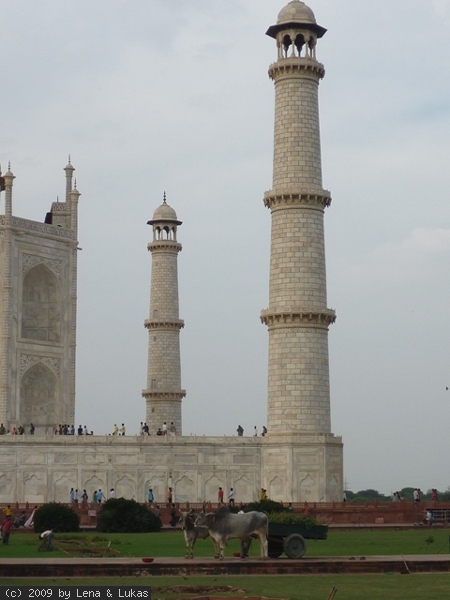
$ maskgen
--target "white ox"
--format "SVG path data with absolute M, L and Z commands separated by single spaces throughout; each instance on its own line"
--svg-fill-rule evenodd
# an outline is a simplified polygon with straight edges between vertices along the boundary
M 268 518 L 265 513 L 253 511 L 248 513 L 240 514 L 234 514 L 230 512 L 229 508 L 225 506 L 212 513 L 206 513 L 204 503 L 203 510 L 198 516 L 195 522 L 196 527 L 207 527 L 209 534 L 215 543 L 216 549 L 215 558 L 224 559 L 224 549 L 228 539 L 241 539 L 241 559 L 246 557 L 251 538 L 256 537 L 258 538 L 260 545 L 262 559 L 268 559 Z
M 198 538 L 205 539 L 210 536 L 207 527 L 200 527 L 195 525 L 196 516 L 195 512 L 192 508 L 189 512 L 181 512 L 181 520 L 186 546 L 186 553 L 185 558 L 193 558 L 193 552 L 196 541 Z

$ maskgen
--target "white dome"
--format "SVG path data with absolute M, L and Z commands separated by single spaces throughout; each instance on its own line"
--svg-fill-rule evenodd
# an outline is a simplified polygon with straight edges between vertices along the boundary
M 316 19 L 312 10 L 303 2 L 299 0 L 293 0 L 283 8 L 278 15 L 277 24 L 290 23 L 292 22 L 316 24 Z
M 162 203 L 155 211 L 153 217 L 153 221 L 168 220 L 177 220 L 177 216 L 175 210 L 170 206 L 166 203 Z

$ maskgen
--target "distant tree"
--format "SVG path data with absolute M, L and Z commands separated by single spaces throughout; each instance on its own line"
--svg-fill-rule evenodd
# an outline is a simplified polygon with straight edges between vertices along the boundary
M 347 497 L 347 501 L 352 502 L 387 502 L 391 500 L 390 496 L 386 496 L 382 494 L 376 490 L 372 489 L 365 489 L 367 490 L 362 490 L 355 493 L 350 491 L 346 491 Z
M 376 490 L 370 488 L 366 490 L 361 490 L 352 496 L 354 497 L 350 499 L 350 502 L 389 502 L 391 498 L 382 494 L 377 490 Z M 347 495 L 347 501 L 349 498 L 348 493 Z
M 448 502 L 450 501 L 450 485 L 445 492 L 438 492 L 440 500 Z
M 407 501 L 411 501 L 411 503 L 414 499 L 413 497 L 413 493 L 415 488 L 409 487 L 405 487 L 400 490 L 400 496 L 404 498 Z
M 384 495 L 374 489 L 365 489 L 367 490 L 362 490 L 358 492 L 358 495 L 363 496 L 368 498 L 372 498 L 375 500 L 377 500 L 383 497 L 384 497 Z

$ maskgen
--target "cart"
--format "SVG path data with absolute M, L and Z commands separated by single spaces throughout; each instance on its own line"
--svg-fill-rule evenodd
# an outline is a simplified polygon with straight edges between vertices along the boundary
M 302 558 L 306 551 L 306 539 L 323 540 L 327 539 L 328 526 L 324 525 L 318 525 L 307 527 L 301 524 L 269 523 L 268 540 L 268 554 L 269 558 L 279 558 L 284 552 L 288 558 L 297 559 Z

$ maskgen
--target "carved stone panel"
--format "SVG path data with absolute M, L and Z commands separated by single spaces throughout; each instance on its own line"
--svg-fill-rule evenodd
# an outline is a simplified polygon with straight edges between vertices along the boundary
M 148 465 L 160 466 L 161 465 L 167 465 L 168 461 L 168 453 L 161 454 L 159 453 L 147 453 L 149 454 L 145 454 L 145 464 Z
M 43 453 L 39 453 L 23 452 L 21 455 L 20 460 L 22 465 L 42 465 L 46 464 L 47 455 Z
M 205 450 L 203 453 L 203 463 L 210 465 L 225 465 L 227 456 L 225 452 L 220 452 L 216 449 L 211 452 Z
M 20 422 L 26 424 L 32 423 L 37 427 L 41 427 L 54 426 L 58 421 L 59 383 L 54 373 L 45 365 L 40 361 L 27 370 L 22 379 L 20 391 Z
M 318 482 L 317 484 L 316 475 L 314 477 L 310 474 L 306 473 L 299 473 L 299 490 L 298 497 L 300 502 L 314 502 L 319 495 Z
M 24 473 L 23 479 L 24 491 L 24 495 L 26 499 L 30 504 L 35 503 L 37 504 L 46 502 L 47 498 L 47 473 L 43 471 L 35 471 L 31 473 Z
M 254 479 L 254 472 L 249 474 L 243 475 L 234 480 L 235 499 L 237 503 L 241 502 L 246 503 L 256 500 L 255 495 L 255 489 L 256 487 Z
M 76 465 L 78 462 L 78 458 L 75 452 L 71 453 L 64 453 L 58 452 L 53 455 L 53 460 L 54 464 L 59 464 Z
M 104 465 L 108 464 L 108 455 L 105 453 L 83 452 L 82 456 L 84 464 L 89 465 Z
M 101 489 L 106 497 L 106 479 L 107 481 L 106 473 L 102 472 L 97 472 L 93 473 L 87 472 L 82 473 L 82 479 L 83 483 L 80 487 L 82 489 L 86 489 L 88 496 L 89 502 L 92 502 L 93 492 Z
M 70 503 L 70 489 L 72 488 L 77 489 L 77 471 L 53 471 L 53 501 L 57 502 L 66 503 Z M 81 498 L 81 494 L 79 492 L 79 498 Z
M 264 461 L 267 466 L 277 466 L 284 467 L 286 464 L 286 453 L 284 449 L 279 451 L 272 451 L 264 453 Z
M 269 498 L 273 500 L 278 502 L 285 501 L 286 497 L 286 487 L 285 482 L 283 477 L 279 474 L 269 476 L 268 483 L 267 493 Z
M 254 453 L 247 453 L 243 454 L 242 452 L 239 452 L 239 454 L 233 454 L 233 464 L 240 465 L 252 465 L 256 464 L 256 457 Z
M 166 480 L 166 474 L 154 475 L 146 478 L 145 489 L 145 498 L 139 500 L 142 501 L 147 501 L 147 494 L 149 489 L 153 489 L 152 490 L 154 497 L 156 503 L 161 504 L 165 504 Z
M 122 498 L 139 500 L 141 499 L 137 499 L 137 489 L 136 482 L 134 478 L 128 475 L 122 475 L 116 482 L 114 487 L 115 491 L 116 498 Z M 105 490 L 105 495 L 107 495 Z
M 0 502 L 10 503 L 13 500 L 11 499 L 16 497 L 15 491 L 16 483 L 16 476 L 15 472 L 4 472 L 0 474 Z
M 54 259 L 49 259 L 34 255 L 24 253 L 22 256 L 22 273 L 23 275 L 38 264 L 42 264 L 52 271 L 59 281 L 61 281 L 62 273 L 62 261 Z
M 210 475 L 212 476 L 205 475 L 204 480 L 204 490 L 203 499 L 208 502 L 217 502 L 218 492 L 219 486 L 223 488 L 225 491 L 226 475 L 219 474 L 217 475 Z
M 189 465 L 193 464 L 197 464 L 197 454 L 174 454 L 174 464 L 177 465 L 189 464 Z
M 2 452 L 4 451 L 0 452 L 0 464 L 15 465 L 16 465 L 17 457 L 16 453 L 12 452 Z
M 45 264 L 41 263 L 27 271 L 23 281 L 21 338 L 56 343 L 60 342 L 61 336 L 61 293 L 60 284 L 56 276 Z
M 180 478 L 174 477 L 174 497 L 177 502 L 192 502 L 196 500 L 196 496 L 195 475 L 191 473 L 187 473 L 184 475 L 178 477 Z

